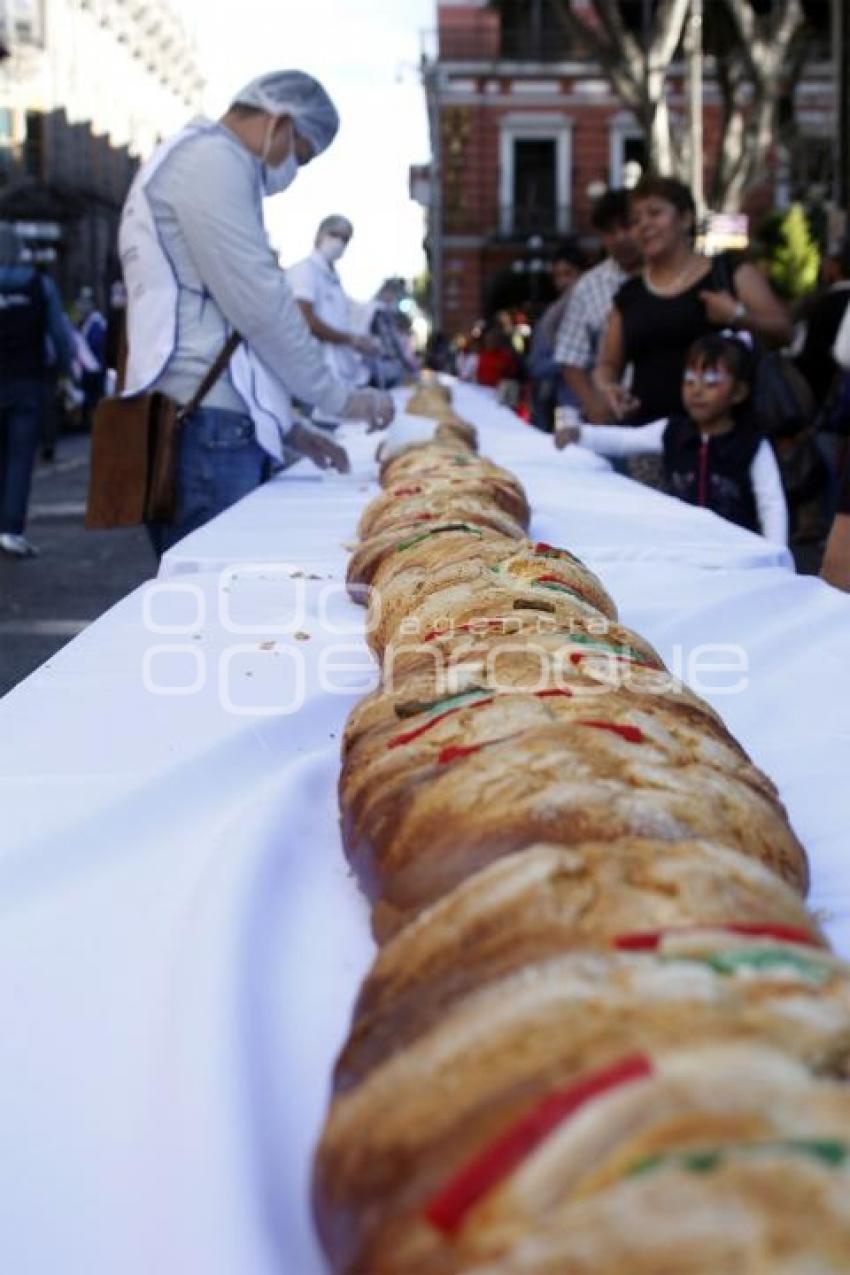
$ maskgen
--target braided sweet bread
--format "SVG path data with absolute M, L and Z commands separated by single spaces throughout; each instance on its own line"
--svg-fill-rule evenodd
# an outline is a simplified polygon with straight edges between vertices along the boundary
M 344 848 L 372 907 L 373 932 L 383 945 L 363 986 L 335 1073 L 335 1094 L 315 1162 L 315 1214 L 332 1270 L 349 1275 L 762 1275 L 836 1275 L 850 1266 L 850 1097 L 832 1078 L 850 1072 L 850 969 L 834 956 L 803 902 L 809 866 L 774 785 L 732 736 L 715 710 L 670 674 L 653 645 L 622 624 L 601 579 L 569 551 L 525 538 L 529 505 L 514 477 L 444 435 L 384 458 L 381 494 L 364 514 L 348 577 L 352 594 L 367 604 L 367 637 L 382 666 L 381 685 L 352 711 L 345 733 L 339 797 Z M 447 416 L 450 402 L 430 386 L 415 407 Z

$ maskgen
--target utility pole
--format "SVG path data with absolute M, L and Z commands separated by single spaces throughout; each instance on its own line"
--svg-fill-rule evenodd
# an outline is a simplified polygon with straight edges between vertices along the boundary
M 441 126 L 439 49 L 433 59 L 423 56 L 422 73 L 427 102 L 432 153 L 430 169 L 428 227 L 432 322 L 435 331 L 441 330 L 443 323 L 443 242 L 442 137 Z
M 691 0 L 687 32 L 687 48 L 690 154 L 690 182 L 699 222 L 705 214 L 703 139 L 703 0 Z
M 834 195 L 836 206 L 843 211 L 847 219 L 846 231 L 850 232 L 850 67 L 847 62 L 850 57 L 850 17 L 845 0 L 833 0 L 832 12 L 833 28 L 832 46 L 834 63 L 837 124 L 835 144 L 835 164 Z

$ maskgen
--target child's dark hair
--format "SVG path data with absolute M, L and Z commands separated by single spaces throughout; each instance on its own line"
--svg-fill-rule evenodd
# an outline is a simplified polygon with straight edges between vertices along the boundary
M 684 367 L 724 368 L 734 380 L 745 385 L 748 392 L 746 398 L 732 409 L 732 415 L 739 424 L 752 423 L 753 404 L 752 400 L 755 378 L 755 362 L 751 348 L 741 339 L 735 336 L 718 333 L 698 338 L 687 350 Z
M 721 366 L 736 380 L 745 384 L 750 392 L 753 388 L 755 371 L 754 360 L 750 348 L 741 340 L 734 336 L 721 334 L 711 334 L 695 340 L 686 352 L 685 367 L 696 365 L 711 368 Z

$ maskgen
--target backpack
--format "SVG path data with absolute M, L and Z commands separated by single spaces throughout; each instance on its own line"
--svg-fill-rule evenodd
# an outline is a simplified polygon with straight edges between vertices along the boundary
M 826 400 L 818 417 L 817 425 L 819 431 L 844 436 L 850 435 L 850 371 L 839 367 Z
M 816 403 L 809 383 L 790 358 L 780 351 L 761 347 L 756 344 L 753 350 L 755 368 L 753 394 L 753 413 L 762 434 L 769 438 L 790 437 L 813 425 L 816 415 Z M 737 296 L 727 254 L 720 254 L 713 260 L 711 278 L 719 289 Z
M 798 434 L 813 424 L 816 414 L 816 405 L 813 392 L 807 380 L 788 356 L 776 350 L 762 350 L 757 352 L 753 398 L 754 415 L 763 434 L 771 438 L 789 437 Z
M 0 377 L 10 379 L 42 376 L 46 365 L 47 305 L 41 276 L 33 270 L 29 278 L 18 284 L 7 283 L 0 286 Z

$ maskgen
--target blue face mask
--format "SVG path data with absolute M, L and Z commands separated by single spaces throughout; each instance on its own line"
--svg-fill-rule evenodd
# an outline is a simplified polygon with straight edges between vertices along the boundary
M 298 173 L 298 163 L 294 154 L 290 154 L 281 164 L 273 167 L 267 164 L 263 165 L 263 188 L 266 198 L 282 193 L 291 185 Z
M 272 119 L 268 127 L 262 160 L 262 183 L 265 196 L 270 197 L 281 193 L 291 185 L 297 175 L 299 166 L 295 151 L 295 135 L 293 126 L 290 121 L 290 155 L 278 165 L 272 166 L 267 163 L 266 157 L 270 148 L 274 131 L 277 121 Z

